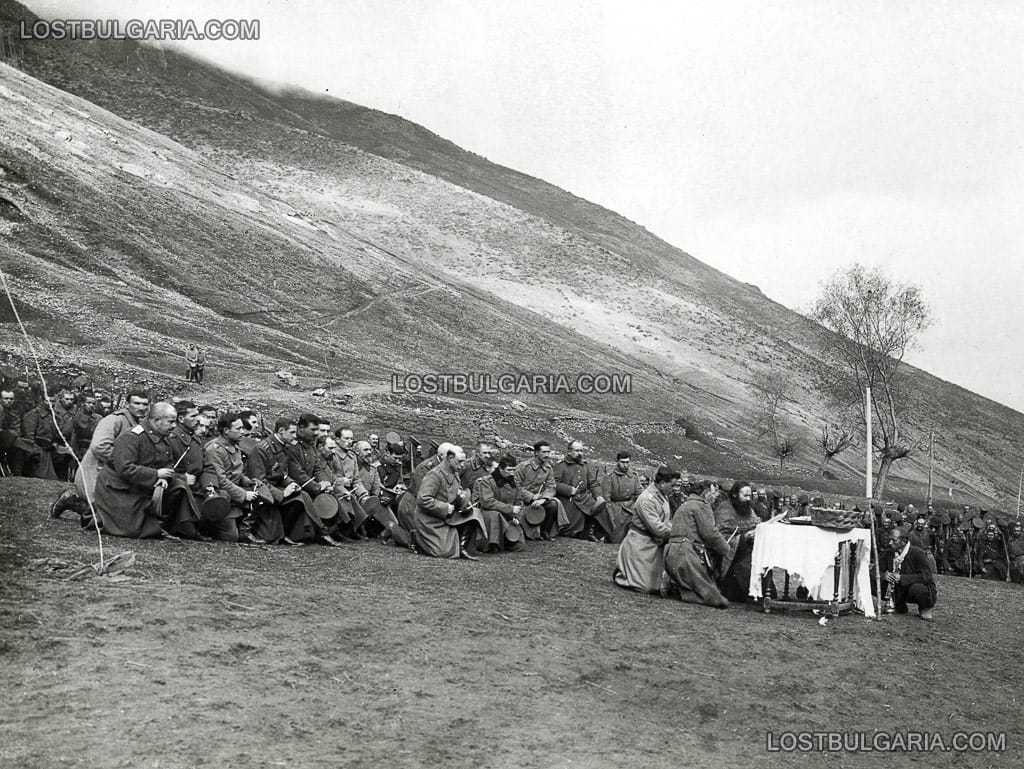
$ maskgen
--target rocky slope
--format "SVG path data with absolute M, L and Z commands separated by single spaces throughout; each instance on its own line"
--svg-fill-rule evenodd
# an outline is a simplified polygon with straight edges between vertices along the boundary
M 134 366 L 157 382 L 178 374 L 181 348 L 192 338 L 211 348 L 221 377 L 258 398 L 277 368 L 294 369 L 311 387 L 330 379 L 348 386 L 352 419 L 415 419 L 433 407 L 445 416 L 416 429 L 470 433 L 489 420 L 510 418 L 505 397 L 420 399 L 388 393 L 391 372 L 607 372 L 633 374 L 632 396 L 523 396 L 530 409 L 522 435 L 586 433 L 606 455 L 644 423 L 662 424 L 664 436 L 650 446 L 650 462 L 679 456 L 695 470 L 735 474 L 769 472 L 771 464 L 753 421 L 751 381 L 759 371 L 782 366 L 792 369 L 801 384 L 784 406 L 785 418 L 807 441 L 793 463 L 796 475 L 813 471 L 816 428 L 832 409 L 816 386 L 822 366 L 821 328 L 610 211 L 463 150 L 409 121 L 340 101 L 297 92 L 273 93 L 198 61 L 131 43 L 82 43 L 31 42 L 18 49 L 18 70 L 0 64 L 0 225 L 4 238 L 0 259 L 45 356 L 107 370 Z M 980 498 L 1002 497 L 1017 481 L 1012 439 L 1024 424 L 1019 413 L 914 370 L 916 433 L 937 427 L 937 485 Z M 896 466 L 896 489 L 924 480 L 926 456 L 921 454 Z M 13 20 L 28 13 L 14 2 L 0 0 L 0 19 Z M 611 433 L 585 429 L 608 419 L 618 426 Z M 0 309 L 6 337 L 14 339 L 8 310 Z M 862 462 L 851 460 L 841 473 L 854 478 Z

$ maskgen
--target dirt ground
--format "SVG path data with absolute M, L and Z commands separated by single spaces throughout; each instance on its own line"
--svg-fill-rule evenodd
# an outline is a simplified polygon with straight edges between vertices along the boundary
M 548 767 L 914 766 L 945 767 L 1020 766 L 1024 735 L 1020 720 L 1022 597 L 1020 586 L 939 577 L 939 603 L 933 625 L 910 616 L 873 621 L 849 615 L 822 626 L 810 615 L 765 614 L 739 605 L 723 612 L 623 591 L 609 582 L 616 548 L 575 541 L 530 544 L 523 553 L 486 557 L 479 563 L 432 560 L 374 542 L 296 549 L 104 539 L 106 557 L 131 550 L 137 562 L 121 576 L 66 580 L 76 566 L 98 561 L 97 539 L 70 520 L 50 520 L 46 512 L 59 484 L 25 479 L 1 479 L 0 486 L 0 764 L 4 769 L 86 767 Z M 1006 732 L 1006 750 L 997 752 L 793 753 L 771 751 L 790 731 L 936 732 L 948 743 L 958 732 Z

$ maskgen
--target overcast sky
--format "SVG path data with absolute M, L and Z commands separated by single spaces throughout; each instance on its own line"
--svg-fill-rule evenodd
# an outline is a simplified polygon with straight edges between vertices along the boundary
M 175 1 L 31 0 L 26 5 L 47 18 L 261 19 L 259 42 L 192 42 L 180 47 L 250 76 L 299 85 L 406 117 L 476 153 L 551 182 L 623 214 L 693 256 L 761 289 L 770 297 L 794 309 L 807 310 L 824 278 L 855 261 L 884 265 L 893 279 L 920 283 L 937 319 L 910 360 L 938 375 L 1024 411 L 1024 364 L 1017 353 L 1024 324 L 1024 147 L 1024 2 L 929 2 L 796 0 L 789 2 L 454 0 Z

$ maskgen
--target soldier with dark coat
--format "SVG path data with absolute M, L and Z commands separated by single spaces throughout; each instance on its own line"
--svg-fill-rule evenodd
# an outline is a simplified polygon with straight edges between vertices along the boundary
M 393 511 L 397 515 L 400 498 L 405 490 L 403 467 L 403 458 L 406 453 L 405 447 L 399 443 L 389 443 L 384 446 L 377 469 L 381 485 L 381 502 Z
M 522 512 L 522 497 L 515 480 L 516 458 L 509 454 L 500 458 L 494 470 L 489 474 L 477 480 L 473 490 L 473 501 L 477 503 L 487 525 L 488 537 L 488 549 L 495 550 L 518 551 L 524 548 L 521 516 Z
M 198 520 L 190 502 L 192 497 L 188 493 L 165 494 L 158 510 L 154 504 L 154 491 L 159 485 L 165 490 L 169 488 L 175 476 L 173 450 L 167 439 L 175 424 L 176 412 L 171 403 L 155 403 L 148 418 L 129 430 L 120 434 L 114 442 L 111 464 L 102 468 L 97 482 L 95 505 L 104 533 L 117 536 L 141 538 L 167 536 L 167 530 L 177 528 L 182 522 Z
M 76 397 L 70 390 L 64 389 L 59 392 L 53 406 L 53 413 L 51 417 L 55 426 L 52 459 L 54 472 L 58 480 L 71 482 L 76 465 L 73 457 L 75 417 L 78 410 L 76 404 Z
M 22 418 L 22 426 L 21 431 L 24 438 L 28 456 L 24 471 L 30 477 L 52 480 L 58 480 L 54 467 L 55 448 L 60 443 L 51 412 L 51 399 L 45 397 L 38 406 L 25 412 Z
M 493 464 L 494 448 L 485 441 L 478 441 L 473 457 L 471 457 L 466 463 L 460 474 L 460 483 L 463 489 L 473 489 L 477 479 L 490 474 Z
M 82 397 L 82 402 L 74 417 L 72 430 L 73 436 L 71 440 L 72 445 L 79 460 L 84 458 L 90 446 L 95 430 L 102 418 L 102 414 L 97 413 L 96 408 L 97 399 L 95 394 L 87 393 Z
M 1004 582 L 1007 574 L 1007 560 L 1003 541 L 995 523 L 990 523 L 978 540 L 975 552 L 976 575 L 986 579 Z
M 643 489 L 638 474 L 630 468 L 631 456 L 626 450 L 617 453 L 616 466 L 601 478 L 601 490 L 600 495 L 606 502 L 597 512 L 598 521 L 608 534 L 608 542 L 615 544 L 620 543 L 625 536 L 632 517 L 632 508 Z
M 569 536 L 595 542 L 601 541 L 602 537 L 596 530 L 598 524 L 594 517 L 595 509 L 600 510 L 604 505 L 605 500 L 601 495 L 600 470 L 583 457 L 583 442 L 573 440 L 568 443 L 565 457 L 553 466 L 557 497 L 565 510 L 569 520 L 569 526 L 565 533 Z M 605 536 L 611 532 L 604 531 Z
M 281 418 L 275 421 L 274 433 L 260 443 L 248 458 L 246 469 L 249 476 L 258 483 L 259 498 L 254 505 L 253 535 L 268 542 L 289 544 L 300 542 L 307 536 L 306 528 L 311 517 L 320 520 L 323 526 L 327 526 L 313 509 L 313 498 L 299 486 L 289 473 L 291 460 L 290 450 L 296 441 L 297 429 L 294 419 Z M 328 532 L 324 532 L 324 544 L 331 546 L 338 544 Z
M 755 514 L 762 521 L 766 521 L 773 516 L 771 505 L 769 501 L 767 490 L 763 488 L 757 490 L 756 496 L 752 502 L 752 508 Z
M 712 566 L 716 559 L 724 558 L 729 552 L 730 547 L 716 526 L 714 515 L 701 494 L 703 488 L 701 484 L 687 481 L 682 489 L 688 495 L 673 517 L 669 539 L 664 552 L 666 576 L 670 584 L 663 584 L 662 595 L 675 594 L 684 602 L 700 603 L 719 608 L 728 608 L 729 602 L 719 590 L 714 578 Z
M 935 538 L 934 534 L 927 526 L 927 521 L 924 515 L 919 515 L 915 520 L 914 527 L 909 533 L 909 540 L 911 544 L 925 552 L 927 557 L 929 557 L 933 572 L 938 568 L 935 559 Z
M 25 460 L 24 450 L 17 445 L 22 433 L 22 411 L 17 407 L 14 390 L 0 388 L 0 464 L 3 468 L 2 474 L 16 476 L 22 474 Z
M 922 550 L 911 545 L 907 533 L 904 529 L 897 527 L 890 533 L 890 545 L 894 554 L 892 570 L 885 573 L 884 577 L 887 583 L 892 586 L 896 614 L 904 614 L 908 612 L 908 604 L 912 603 L 918 605 L 920 618 L 929 622 L 933 619 L 932 610 L 936 602 L 937 591 L 933 572 L 926 556 Z
M 167 439 L 175 457 L 176 478 L 182 483 L 191 499 L 196 518 L 201 518 L 200 506 L 205 499 L 217 494 L 217 479 L 216 472 L 209 461 L 203 444 L 195 434 L 200 418 L 198 409 L 192 402 L 183 400 L 175 404 L 176 416 L 176 423 Z M 172 529 L 171 533 L 191 539 L 208 540 L 205 535 L 201 534 L 192 520 L 185 520 L 180 523 L 177 529 Z M 170 487 L 165 496 L 171 491 Z
M 289 458 L 288 475 L 312 498 L 332 490 L 333 485 L 328 475 L 326 464 L 317 447 L 316 442 L 320 420 L 316 415 L 306 413 L 300 415 L 296 421 L 296 442 L 287 448 Z M 303 539 L 311 539 L 330 546 L 335 546 L 339 544 L 331 537 L 327 526 L 311 506 L 305 512 L 306 531 Z M 289 537 L 285 541 L 293 539 Z

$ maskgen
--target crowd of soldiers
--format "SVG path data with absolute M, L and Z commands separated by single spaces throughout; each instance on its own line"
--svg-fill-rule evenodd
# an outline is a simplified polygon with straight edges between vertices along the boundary
M 477 559 L 480 554 L 522 550 L 526 541 L 568 537 L 620 545 L 614 580 L 623 587 L 678 596 L 718 607 L 746 599 L 753 539 L 758 522 L 806 517 L 808 509 L 826 507 L 824 498 L 778 492 L 738 480 L 729 487 L 660 467 L 650 481 L 632 468 L 630 452 L 622 451 L 608 470 L 584 457 L 584 443 L 572 440 L 556 459 L 550 441 L 537 441 L 524 459 L 497 438 L 476 441 L 470 456 L 457 444 L 430 442 L 428 452 L 412 437 L 368 435 L 358 440 L 352 430 L 310 413 L 276 419 L 270 430 L 254 410 L 227 412 L 181 399 L 151 404 L 146 391 L 128 392 L 117 410 L 103 392 L 61 390 L 54 398 L 18 405 L 17 389 L 0 389 L 0 474 L 67 480 L 75 485 L 63 491 L 50 508 L 54 517 L 76 510 L 84 527 L 95 526 L 112 535 L 298 546 L 315 543 L 335 547 L 344 542 L 378 538 L 433 557 Z M 926 558 L 931 572 L 990 579 L 1024 581 L 1024 543 L 1020 523 L 965 509 L 961 514 L 876 505 L 858 523 L 876 525 L 880 570 L 890 575 L 909 544 Z

